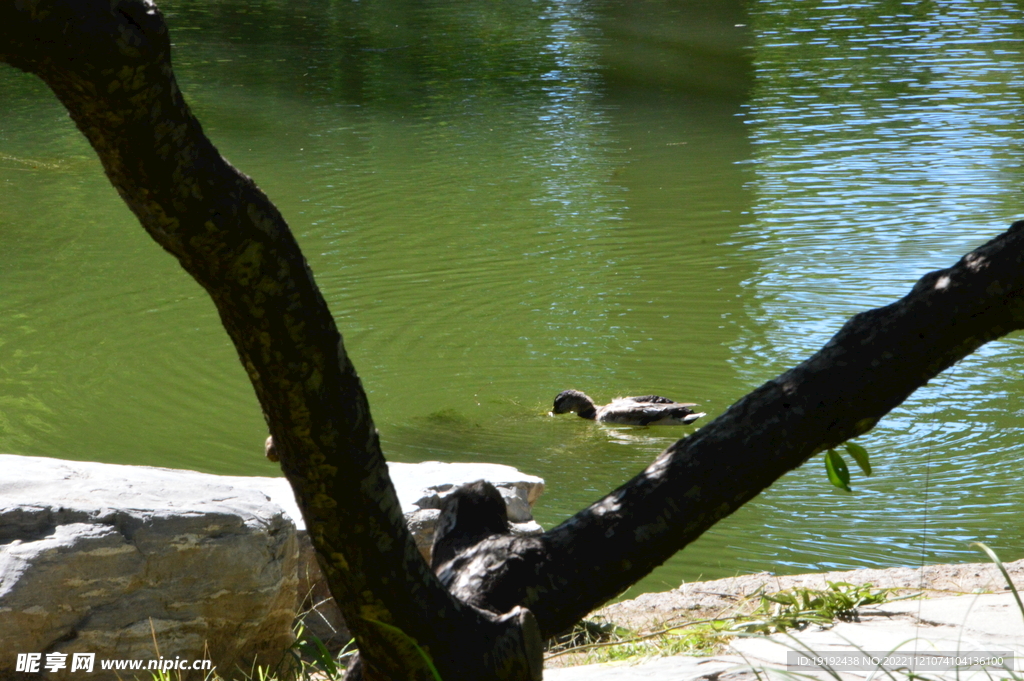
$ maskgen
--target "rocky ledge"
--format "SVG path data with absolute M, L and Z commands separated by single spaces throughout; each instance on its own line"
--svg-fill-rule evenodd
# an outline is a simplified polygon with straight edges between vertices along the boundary
M 748 611 L 758 604 L 760 595 L 791 589 L 827 590 L 829 583 L 841 583 L 890 590 L 894 597 L 921 594 L 929 598 L 975 593 L 1000 593 L 1009 589 L 1001 571 L 993 563 L 963 563 L 959 564 L 935 564 L 916 568 L 900 567 L 783 575 L 766 572 L 742 575 L 710 581 L 684 583 L 671 591 L 642 594 L 634 599 L 622 601 L 606 606 L 590 615 L 639 632 L 659 629 L 668 623 L 690 622 Z M 1024 593 L 1024 559 L 1004 564 L 1014 586 Z
M 42 654 L 42 679 L 81 678 L 70 670 L 73 653 L 94 653 L 96 659 L 210 658 L 222 675 L 254 663 L 276 664 L 292 639 L 292 624 L 299 610 L 314 607 L 319 616 L 306 619 L 322 638 L 344 637 L 343 624 L 323 584 L 290 487 L 284 479 L 215 476 L 189 471 L 7 455 L 0 455 L 0 656 L 0 679 L 41 678 L 16 671 L 17 654 Z M 427 463 L 389 465 L 403 509 L 422 550 L 427 554 L 441 500 L 461 483 L 485 478 L 501 491 L 516 531 L 540 531 L 529 510 L 543 489 L 543 481 L 504 465 Z M 116 672 L 100 670 L 99 664 L 89 678 L 115 680 Z M 54 652 L 53 670 L 43 666 Z

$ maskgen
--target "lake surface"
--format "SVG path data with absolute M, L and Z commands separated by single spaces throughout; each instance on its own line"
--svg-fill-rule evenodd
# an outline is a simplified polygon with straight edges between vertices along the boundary
M 367 390 L 390 460 L 484 461 L 513 465 L 548 481 L 535 515 L 550 527 L 631 477 L 688 428 L 614 429 L 549 412 L 554 394 L 572 386 L 598 398 L 653 393 L 700 403 L 711 419 L 752 389 L 814 352 L 853 314 L 900 298 L 925 272 L 946 266 L 1022 217 L 1024 13 L 1020 2 L 839 3 L 774 0 L 744 5 L 725 2 L 304 2 L 172 0 L 161 4 L 171 28 L 176 68 L 184 93 L 222 154 L 259 183 L 287 217 L 328 300 Z M 107 182 L 92 151 L 52 96 L 36 79 L 2 66 L 0 83 L 0 452 L 184 468 L 234 475 L 278 475 L 261 453 L 266 428 L 248 381 L 206 295 L 141 229 Z M 968 541 L 988 541 L 1007 561 L 1024 557 L 1024 490 L 1019 472 L 1024 428 L 1024 343 L 1012 337 L 988 345 L 914 395 L 860 441 L 874 454 L 875 476 L 855 476 L 852 496 L 829 486 L 820 457 L 790 474 L 637 586 L 660 591 L 688 580 L 767 570 L 779 573 L 982 560 Z

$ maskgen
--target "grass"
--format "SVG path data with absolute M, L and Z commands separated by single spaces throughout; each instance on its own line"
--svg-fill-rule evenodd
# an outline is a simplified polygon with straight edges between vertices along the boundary
M 608 623 L 589 621 L 578 624 L 572 631 L 549 644 L 545 660 L 567 657 L 570 664 L 589 664 L 652 657 L 679 655 L 712 656 L 723 652 L 732 638 L 745 633 L 770 633 L 802 629 L 811 624 L 830 627 L 835 621 L 856 619 L 857 607 L 891 600 L 890 590 L 874 590 L 870 584 L 860 585 L 830 582 L 827 589 L 794 588 L 770 594 L 762 592 L 741 602 L 732 615 L 681 623 L 666 622 L 652 631 L 636 632 Z
M 793 630 L 802 630 L 810 625 L 829 626 L 836 621 L 856 621 L 859 607 L 881 603 L 891 600 L 892 591 L 888 589 L 874 590 L 871 584 L 855 585 L 844 582 L 828 582 L 827 589 L 794 588 L 772 594 L 761 594 L 759 607 L 754 614 L 754 619 L 738 623 L 733 629 L 746 633 L 761 633 L 768 634 Z
M 244 681 L 340 681 L 344 678 L 347 662 L 356 652 L 353 639 L 340 651 L 332 653 L 321 639 L 307 630 L 301 615 L 294 626 L 295 641 L 286 652 L 284 659 L 277 667 L 253 664 L 249 670 L 236 670 L 236 674 L 231 675 L 232 679 Z M 184 681 L 184 675 L 178 670 L 150 671 L 147 677 L 135 677 L 136 681 Z M 227 681 L 213 669 L 205 674 L 202 681 Z M 157 658 L 161 657 L 159 645 L 153 630 L 153 643 Z
M 645 633 L 638 633 L 610 624 L 586 621 L 575 626 L 571 632 L 550 642 L 545 658 L 546 662 L 566 655 L 573 665 L 599 663 L 649 657 L 675 655 L 713 655 L 721 651 L 731 636 L 728 631 L 731 622 L 720 620 L 705 620 L 666 627 Z
M 292 666 L 295 671 L 295 678 L 304 681 L 318 680 L 327 681 L 339 681 L 344 678 L 347 663 L 356 652 L 353 638 L 336 654 L 332 654 L 322 640 L 306 630 L 300 619 L 296 629 L 296 640 L 288 651 Z M 266 681 L 277 681 L 273 676 Z
M 994 670 L 986 668 L 977 672 L 972 672 L 968 669 L 955 668 L 953 678 L 958 681 L 963 677 L 974 680 L 984 678 L 990 681 L 1024 681 L 1024 674 L 1012 669 L 1013 661 L 1011 657 L 1010 665 L 999 670 Z M 937 681 L 941 679 L 950 679 L 948 675 L 929 675 L 910 669 L 894 669 L 878 666 L 875 670 L 869 670 L 869 678 L 885 678 L 891 681 Z M 985 552 L 1001 573 L 1016 602 L 1018 612 L 1024 620 L 1024 603 L 1005 567 L 994 551 L 980 541 L 971 543 Z M 770 678 L 769 671 L 774 672 L 771 676 L 781 676 L 791 679 L 812 679 L 819 678 L 810 674 L 776 669 L 772 670 L 762 669 L 752 669 L 759 681 Z M 783 643 L 791 650 L 803 653 L 813 657 L 818 656 L 815 651 L 801 642 L 795 635 L 787 634 L 792 643 Z M 843 676 L 839 671 L 824 664 L 818 668 L 835 681 L 843 681 Z M 905 644 L 916 643 L 913 639 L 899 643 L 891 651 L 900 651 Z M 867 654 L 866 650 L 850 642 L 855 651 Z
M 823 625 L 838 619 L 855 617 L 856 607 L 886 600 L 887 590 L 873 591 L 870 585 L 855 586 L 842 583 L 830 583 L 827 590 L 792 589 L 772 594 L 760 594 L 760 603 L 747 614 L 672 624 L 647 632 L 634 632 L 611 623 L 595 621 L 582 621 L 565 635 L 556 638 L 549 643 L 546 660 L 567 656 L 573 664 L 589 664 L 659 656 L 680 655 L 710 656 L 722 652 L 733 637 L 744 631 L 784 631 L 802 628 L 810 623 Z M 336 654 L 332 654 L 321 640 L 307 631 L 300 620 L 296 627 L 296 640 L 289 650 L 282 669 L 254 666 L 240 675 L 244 681 L 282 681 L 291 677 L 303 681 L 342 681 L 347 661 L 355 652 L 352 642 Z M 182 675 L 177 671 L 152 672 L 149 681 L 182 681 Z M 225 681 L 217 672 L 209 672 L 202 681 Z
M 712 656 L 723 652 L 733 637 L 784 633 L 792 640 L 791 649 L 812 654 L 793 634 L 812 626 L 828 627 L 840 621 L 856 621 L 860 607 L 901 599 L 888 589 L 874 589 L 871 584 L 855 585 L 844 582 L 829 582 L 826 589 L 793 588 L 771 593 L 760 592 L 738 603 L 732 614 L 688 622 L 666 622 L 653 630 L 637 632 L 599 619 L 580 622 L 571 631 L 550 641 L 545 656 L 546 663 L 590 664 L 676 655 Z M 243 681 L 342 681 L 347 661 L 356 653 L 352 642 L 338 653 L 332 654 L 323 642 L 306 630 L 300 621 L 296 627 L 296 641 L 289 650 L 283 668 L 274 670 L 259 665 L 242 674 Z M 1024 603 L 999 558 L 985 545 L 977 543 L 1002 573 L 1024 619 Z M 930 680 L 923 674 L 880 669 L 872 675 L 895 681 L 911 679 Z M 183 681 L 179 672 L 156 672 L 142 681 Z M 997 677 L 1002 681 L 1024 681 L 1024 675 L 1008 670 Z M 220 675 L 210 672 L 202 681 L 225 681 Z M 839 681 L 840 673 L 824 667 L 824 673 Z M 793 679 L 807 676 L 774 669 Z M 754 670 L 761 679 L 764 670 Z
M 347 664 L 357 652 L 352 638 L 338 653 L 332 653 L 321 639 L 306 629 L 301 616 L 295 626 L 295 640 L 282 661 L 276 668 L 254 664 L 249 670 L 238 670 L 231 677 L 243 681 L 343 681 L 346 672 Z M 423 664 L 435 681 L 442 681 L 440 675 L 425 651 L 399 629 L 381 622 L 368 620 L 386 631 L 389 635 L 398 639 L 422 660 Z M 136 676 L 137 681 L 183 681 L 183 675 L 179 670 L 150 672 L 150 676 L 141 680 Z M 202 681 L 227 681 L 214 670 L 205 674 Z M 154 648 L 159 658 L 160 652 L 154 631 Z
M 814 652 L 794 635 L 812 625 L 828 628 L 841 621 L 857 621 L 859 607 L 919 596 L 896 596 L 895 590 L 873 588 L 871 584 L 855 585 L 843 582 L 829 582 L 826 589 L 793 588 L 769 594 L 761 592 L 739 603 L 731 615 L 681 624 L 667 624 L 648 632 L 632 632 L 605 622 L 585 622 L 550 644 L 545 661 L 554 662 L 559 658 L 568 658 L 569 664 L 589 664 L 682 654 L 708 656 L 722 653 L 731 639 L 737 636 L 758 636 L 782 633 L 789 639 L 784 644 L 792 650 L 814 656 Z M 934 681 L 941 677 L 913 671 L 880 668 L 870 673 L 870 677 L 891 681 Z M 978 543 L 978 547 L 986 553 L 1002 574 L 1024 620 L 1024 602 L 998 557 L 985 545 Z M 810 674 L 780 669 L 767 670 L 754 668 L 753 672 L 759 680 L 771 678 L 810 679 L 819 678 Z M 970 678 L 992 681 L 1024 681 L 1024 673 L 1006 670 L 984 670 L 983 675 Z M 843 678 L 839 671 L 823 666 L 818 673 L 839 681 Z M 961 670 L 956 670 L 955 679 L 961 679 Z

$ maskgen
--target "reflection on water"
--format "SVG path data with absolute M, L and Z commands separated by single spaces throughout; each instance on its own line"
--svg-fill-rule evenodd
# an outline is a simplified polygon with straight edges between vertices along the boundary
M 183 90 L 221 152 L 268 191 L 295 230 L 367 388 L 388 457 L 397 460 L 487 461 L 509 464 L 548 480 L 536 515 L 550 526 L 630 478 L 687 429 L 615 429 L 548 412 L 558 391 L 577 387 L 603 402 L 617 395 L 656 393 L 701 404 L 710 419 L 752 388 L 811 353 L 851 314 L 901 296 L 923 272 L 944 266 L 1012 221 L 1020 193 L 1021 12 L 1006 3 L 851 6 L 765 0 L 746 12 L 731 2 L 558 2 L 334 3 L 282 7 L 270 2 L 164 2 Z M 261 455 L 265 428 L 251 390 L 206 295 L 139 228 L 104 178 L 94 155 L 45 88 L 30 77 L 2 68 L 0 91 L 0 451 L 178 467 L 233 474 L 276 474 Z M 1021 439 L 1020 342 L 992 343 L 914 397 L 862 441 L 875 455 L 877 474 L 854 482 L 855 496 L 830 489 L 819 461 L 790 475 L 655 573 L 640 588 L 665 588 L 687 579 L 752 571 L 912 564 L 927 560 L 973 559 L 964 542 L 980 538 L 1019 558 L 1024 525 L 1012 512 L 1023 501 L 1011 467 Z
M 829 338 L 849 315 L 902 297 L 922 274 L 951 264 L 1020 216 L 1020 93 L 1023 86 L 1020 9 L 1011 3 L 883 4 L 868 6 L 774 2 L 757 5 L 756 83 L 749 117 L 757 198 L 751 232 L 757 235 L 758 270 L 745 284 L 750 316 L 757 320 L 734 345 L 734 365 L 754 383 L 799 361 Z M 863 440 L 878 458 L 875 478 L 856 482 L 857 497 L 847 500 L 827 492 L 818 504 L 795 510 L 792 500 L 813 494 L 821 466 L 813 465 L 763 496 L 761 512 L 780 528 L 762 541 L 770 545 L 802 526 L 805 536 L 794 541 L 803 555 L 792 566 L 842 567 L 920 561 L 923 551 L 929 559 L 978 558 L 965 542 L 985 537 L 1019 552 L 1024 525 L 1012 509 L 1023 499 L 1013 471 L 1023 435 L 1020 407 L 1022 345 L 1017 338 L 989 345 L 916 394 Z

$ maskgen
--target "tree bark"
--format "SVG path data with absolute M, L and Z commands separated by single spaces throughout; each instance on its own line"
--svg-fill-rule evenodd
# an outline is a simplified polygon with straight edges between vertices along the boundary
M 983 344 L 1024 327 L 1024 221 L 1018 221 L 1004 234 L 964 256 L 954 267 L 926 274 L 904 298 L 890 305 L 856 315 L 815 355 L 745 396 L 708 425 L 672 445 L 638 476 L 539 538 L 491 538 L 444 567 L 440 578 L 463 600 L 500 611 L 512 602 L 533 610 L 545 637 L 559 632 L 654 569 L 715 524 L 812 456 L 864 433 L 915 390 Z M 480 560 L 488 552 L 504 556 L 502 563 Z
M 329 585 L 356 637 L 368 679 L 430 679 L 429 658 L 444 679 L 539 679 L 539 636 L 559 632 L 637 580 L 810 456 L 865 432 L 918 387 L 984 343 L 1024 326 L 1024 222 L 962 259 L 955 267 L 924 276 L 907 297 L 889 306 L 857 315 L 816 355 L 749 394 L 713 422 L 666 450 L 640 475 L 554 529 L 537 538 L 491 537 L 442 566 L 440 582 L 427 568 L 406 529 L 364 394 L 331 315 L 282 216 L 253 182 L 222 159 L 184 103 L 172 73 L 167 29 L 157 9 L 143 0 L 0 0 L 0 59 L 39 76 L 52 88 L 97 152 L 113 185 L 146 229 L 210 293 L 256 391 L 286 475 L 294 490 Z
M 431 679 L 426 653 L 444 679 L 540 679 L 540 640 L 531 614 L 515 607 L 502 617 L 470 607 L 452 597 L 424 563 L 408 531 L 380 449 L 365 393 L 311 272 L 282 216 L 255 184 L 220 156 L 183 100 L 171 68 L 168 30 L 156 7 L 143 0 L 1 0 L 0 5 L 0 59 L 44 79 L 98 153 L 108 178 L 145 228 L 210 294 L 256 391 L 285 474 L 294 489 L 321 566 L 361 651 L 366 679 Z

